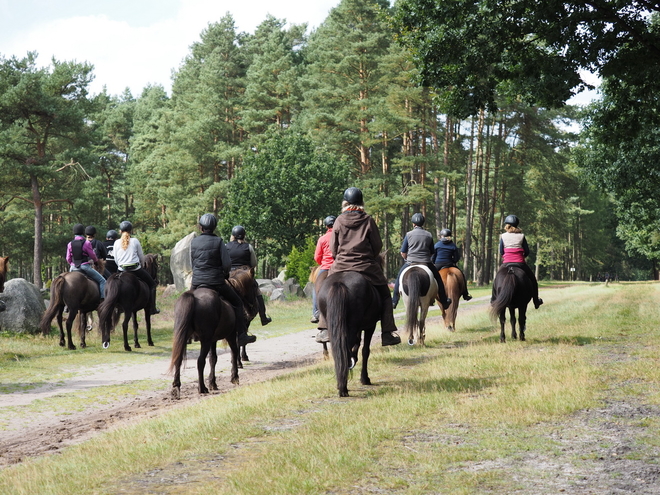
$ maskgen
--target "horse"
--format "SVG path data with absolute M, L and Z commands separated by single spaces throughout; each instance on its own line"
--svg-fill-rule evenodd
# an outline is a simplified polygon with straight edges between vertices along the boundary
M 255 284 L 253 269 L 247 265 L 234 269 L 230 272 L 229 283 L 241 298 L 243 302 L 246 322 L 248 327 L 259 311 L 257 302 L 258 288 Z M 249 362 L 249 358 L 246 352 L 246 345 L 240 346 L 240 354 L 238 360 L 238 367 L 243 368 L 243 361 Z
M 204 383 L 204 370 L 206 358 L 210 351 L 209 363 L 210 371 L 208 382 L 211 390 L 218 390 L 215 375 L 215 368 L 217 361 L 217 341 L 225 338 L 231 350 L 231 383 L 239 385 L 238 368 L 238 356 L 239 352 L 235 324 L 235 314 L 231 305 L 220 297 L 214 290 L 206 288 L 198 288 L 183 293 L 178 299 L 175 305 L 175 321 L 173 339 L 172 355 L 169 372 L 174 372 L 174 378 L 172 386 L 172 398 L 180 399 L 180 368 L 185 357 L 187 344 L 193 337 L 201 343 L 200 355 L 197 360 L 198 380 L 198 393 L 207 394 L 209 390 Z
M 129 321 L 133 318 L 134 340 L 134 346 L 139 349 L 137 312 L 144 309 L 147 333 L 148 345 L 155 346 L 151 336 L 150 303 L 151 293 L 149 287 L 136 276 L 129 271 L 120 271 L 111 275 L 106 282 L 105 299 L 98 308 L 99 326 L 102 336 L 103 348 L 108 349 L 110 341 L 110 333 L 117 325 L 123 312 L 124 317 L 122 322 L 124 345 L 125 351 L 133 351 L 128 342 L 128 329 Z M 157 256 L 153 254 L 146 254 L 144 268 L 156 280 L 158 267 Z
M 425 340 L 425 322 L 429 307 L 434 304 L 438 291 L 437 283 L 434 276 L 431 271 L 427 266 L 420 264 L 412 264 L 405 268 L 401 274 L 400 292 L 406 309 L 406 325 L 404 329 L 408 329 L 408 344 L 412 346 L 417 342 L 424 347 Z
M 328 270 L 321 272 L 319 264 L 311 269 L 309 280 L 311 282 L 314 284 L 314 290 L 317 297 L 321 289 L 323 283 L 328 275 Z M 329 352 L 327 342 L 322 342 L 323 350 L 323 356 L 325 360 L 329 359 Z
M 59 345 L 63 347 L 65 343 L 63 324 L 63 313 L 65 306 L 68 307 L 68 317 L 66 323 L 68 350 L 75 350 L 76 346 L 72 342 L 71 330 L 76 316 L 80 313 L 78 324 L 78 329 L 81 340 L 80 344 L 81 348 L 86 348 L 85 335 L 87 324 L 87 315 L 99 307 L 100 297 L 100 292 L 98 284 L 84 275 L 80 270 L 61 274 L 53 280 L 50 289 L 50 303 L 40 322 L 39 329 L 45 336 L 51 332 L 50 324 L 56 316 L 60 334 L 60 340 Z
M 506 308 L 509 308 L 512 331 L 511 335 L 512 339 L 517 339 L 515 309 L 518 309 L 518 315 L 520 338 L 521 341 L 525 341 L 526 319 L 527 306 L 532 298 L 532 283 L 522 269 L 514 265 L 503 264 L 500 268 L 497 273 L 493 283 L 493 298 L 491 305 L 490 313 L 493 318 L 499 317 L 501 329 L 500 338 L 500 342 L 505 343 L 505 337 Z
M 377 322 L 381 316 L 381 298 L 376 290 L 360 272 L 346 271 L 331 274 L 325 280 L 318 295 L 319 310 L 325 315 L 333 353 L 338 392 L 340 397 L 345 397 L 349 396 L 347 386 L 349 370 L 353 368 L 357 362 L 362 330 L 364 332 L 364 339 L 362 347 L 362 357 L 361 384 L 366 385 L 371 385 L 367 369 L 371 341 Z
M 451 299 L 451 304 L 446 310 L 443 308 L 442 312 L 445 328 L 451 332 L 455 331 L 455 325 L 456 317 L 461 296 L 464 292 L 466 286 L 466 282 L 461 270 L 455 267 L 447 267 L 441 269 L 439 272 L 445 287 L 447 297 Z
M 9 257 L 5 257 L 0 257 L 0 293 L 4 291 L 4 284 L 6 280 L 6 274 L 8 270 L 8 261 Z

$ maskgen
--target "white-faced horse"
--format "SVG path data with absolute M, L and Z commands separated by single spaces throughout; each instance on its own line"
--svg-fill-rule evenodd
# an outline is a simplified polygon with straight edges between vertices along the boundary
M 401 272 L 400 291 L 406 310 L 406 322 L 404 330 L 408 330 L 408 344 L 413 346 L 416 342 L 424 346 L 425 338 L 425 322 L 429 308 L 435 301 L 438 290 L 437 283 L 433 274 L 429 268 L 422 264 L 412 264 Z

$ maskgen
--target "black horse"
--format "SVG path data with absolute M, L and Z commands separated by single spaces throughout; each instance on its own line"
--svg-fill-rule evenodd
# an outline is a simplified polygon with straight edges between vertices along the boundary
M 180 296 L 175 305 L 175 321 L 173 339 L 172 356 L 170 366 L 170 373 L 174 371 L 174 379 L 172 387 L 172 397 L 178 399 L 180 395 L 180 369 L 186 354 L 187 343 L 192 339 L 199 340 L 201 345 L 200 354 L 197 360 L 198 380 L 198 390 L 200 394 L 207 394 L 209 390 L 204 383 L 204 370 L 206 358 L 210 351 L 209 363 L 210 371 L 208 382 L 211 390 L 218 390 L 215 375 L 215 368 L 217 361 L 217 341 L 225 338 L 231 350 L 231 383 L 239 385 L 238 368 L 238 350 L 234 311 L 231 305 L 220 297 L 214 290 L 206 288 L 199 288 L 185 292 Z
M 493 318 L 499 317 L 501 327 L 500 342 L 505 343 L 505 337 L 506 308 L 509 308 L 512 331 L 512 338 L 517 340 L 515 309 L 518 309 L 519 332 L 521 341 L 525 341 L 526 317 L 527 306 L 532 298 L 532 284 L 525 272 L 514 264 L 510 265 L 505 264 L 499 269 L 497 274 L 493 283 L 493 298 L 490 311 Z
M 75 351 L 76 347 L 72 341 L 71 331 L 75 318 L 79 315 L 78 328 L 81 348 L 86 348 L 85 335 L 87 324 L 87 316 L 99 306 L 100 298 L 100 292 L 98 284 L 84 275 L 80 270 L 61 274 L 53 280 L 50 290 L 50 303 L 40 322 L 40 331 L 45 335 L 49 334 L 51 329 L 50 324 L 56 316 L 60 334 L 60 346 L 65 346 L 65 340 L 63 326 L 63 313 L 65 306 L 68 307 L 68 317 L 66 322 L 68 349 Z
M 333 352 L 338 391 L 340 397 L 348 397 L 347 383 L 349 370 L 353 368 L 357 362 L 362 330 L 364 332 L 364 340 L 362 348 L 362 358 L 361 383 L 366 386 L 371 384 L 367 370 L 368 359 L 370 354 L 370 343 L 375 330 L 376 324 L 381 315 L 381 298 L 372 285 L 358 272 L 345 271 L 332 274 L 325 279 L 318 295 L 319 310 L 325 315 L 328 331 Z
M 149 287 L 135 275 L 128 271 L 121 271 L 111 275 L 106 282 L 105 298 L 98 308 L 99 322 L 102 337 L 103 347 L 108 349 L 110 341 L 110 332 L 116 327 L 122 314 L 124 315 L 122 326 L 123 330 L 124 350 L 131 351 L 127 336 L 129 321 L 133 318 L 134 338 L 134 347 L 140 348 L 138 337 L 138 327 L 137 314 L 139 310 L 144 310 L 147 333 L 148 345 L 154 346 L 151 334 L 151 328 L 150 299 L 151 295 Z M 148 253 L 145 257 L 145 264 L 144 269 L 156 280 L 158 264 L 156 255 Z

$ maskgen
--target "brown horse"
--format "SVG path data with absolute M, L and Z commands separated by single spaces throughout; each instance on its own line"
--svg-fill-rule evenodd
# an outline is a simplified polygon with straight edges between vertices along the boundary
M 5 257 L 0 257 L 0 293 L 4 291 L 4 284 L 6 280 L 6 274 L 8 270 L 8 261 L 9 257 Z
M 246 322 L 248 329 L 251 322 L 259 312 L 257 298 L 258 294 L 258 287 L 255 283 L 254 278 L 254 272 L 252 268 L 248 266 L 244 266 L 232 270 L 228 282 L 241 298 L 243 302 Z M 240 346 L 240 355 L 238 359 L 238 367 L 243 368 L 242 361 L 249 362 L 249 358 L 246 352 L 246 346 Z
M 311 269 L 309 280 L 311 282 L 314 284 L 314 289 L 317 299 L 323 283 L 328 275 L 328 270 L 321 272 L 319 264 Z M 322 342 L 323 350 L 323 356 L 325 360 L 329 359 L 328 342 Z
M 119 271 L 108 278 L 106 285 L 104 302 L 98 307 L 99 325 L 102 336 L 103 347 L 108 349 L 110 341 L 110 333 L 117 325 L 122 314 L 124 315 L 122 324 L 124 344 L 124 348 L 127 352 L 132 350 L 128 342 L 128 327 L 131 317 L 133 321 L 134 337 L 134 347 L 140 348 L 138 337 L 138 325 L 137 314 L 139 310 L 144 310 L 147 333 L 148 345 L 154 346 L 151 334 L 151 326 L 150 301 L 151 295 L 149 287 L 135 275 L 128 271 Z M 144 268 L 156 281 L 158 267 L 157 256 L 153 254 L 146 254 Z
M 80 270 L 61 274 L 53 280 L 50 290 L 50 304 L 40 323 L 40 330 L 45 335 L 49 334 L 51 330 L 50 324 L 56 316 L 60 334 L 60 346 L 65 346 L 65 341 L 63 327 L 63 312 L 66 305 L 69 311 L 66 323 L 68 349 L 75 351 L 76 347 L 72 341 L 71 330 L 76 316 L 80 313 L 78 324 L 79 335 L 81 340 L 80 344 L 81 348 L 86 348 L 85 333 L 87 322 L 87 316 L 98 307 L 100 300 L 100 293 L 98 284 L 84 275 Z
M 447 295 L 451 300 L 451 304 L 446 310 L 443 308 L 442 314 L 444 321 L 445 328 L 450 331 L 455 331 L 455 323 L 460 299 L 466 288 L 466 282 L 462 273 L 458 268 L 454 267 L 441 268 L 440 273 Z
M 201 395 L 210 392 L 204 382 L 204 369 L 207 355 L 210 353 L 209 361 L 210 371 L 208 382 L 211 390 L 217 390 L 215 371 L 217 360 L 217 341 L 225 338 L 231 350 L 231 383 L 239 385 L 238 368 L 238 350 L 234 311 L 231 305 L 220 297 L 214 290 L 206 288 L 199 288 L 185 292 L 180 296 L 175 305 L 175 320 L 173 338 L 172 356 L 170 366 L 170 373 L 174 371 L 174 379 L 172 387 L 172 398 L 180 399 L 180 369 L 186 354 L 187 343 L 194 338 L 200 341 L 201 347 L 199 356 L 197 360 L 198 380 L 198 390 Z

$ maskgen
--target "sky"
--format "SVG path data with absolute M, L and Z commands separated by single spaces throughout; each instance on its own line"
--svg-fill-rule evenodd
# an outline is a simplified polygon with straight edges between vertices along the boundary
M 109 94 L 120 95 L 127 87 L 136 98 L 148 84 L 160 84 L 170 93 L 172 71 L 178 69 L 193 43 L 199 41 L 201 32 L 211 23 L 217 22 L 229 12 L 233 17 L 238 31 L 253 33 L 256 27 L 270 14 L 291 24 L 308 23 L 308 31 L 319 26 L 340 0 L 92 0 L 0 0 L 0 55 L 6 58 L 14 56 L 21 59 L 30 51 L 37 51 L 39 65 L 48 65 L 53 57 L 61 61 L 89 62 L 93 65 L 95 78 L 89 87 L 92 94 L 100 93 L 105 85 Z M 584 105 L 596 97 L 596 92 L 589 91 L 571 99 L 568 103 Z M 597 84 L 597 78 L 591 76 L 588 81 Z
M 95 78 L 90 87 L 91 93 L 100 93 L 105 85 L 109 94 L 119 95 L 128 87 L 134 96 L 139 96 L 146 85 L 159 83 L 170 93 L 172 71 L 178 68 L 194 42 L 199 41 L 201 32 L 211 23 L 217 22 L 229 12 L 233 17 L 238 31 L 253 33 L 256 27 L 270 14 L 291 24 L 307 23 L 309 31 L 321 24 L 340 0 L 132 0 L 0 0 L 0 56 L 24 58 L 30 50 L 38 52 L 38 65 L 48 65 L 53 57 L 61 61 L 89 62 L 93 65 Z

